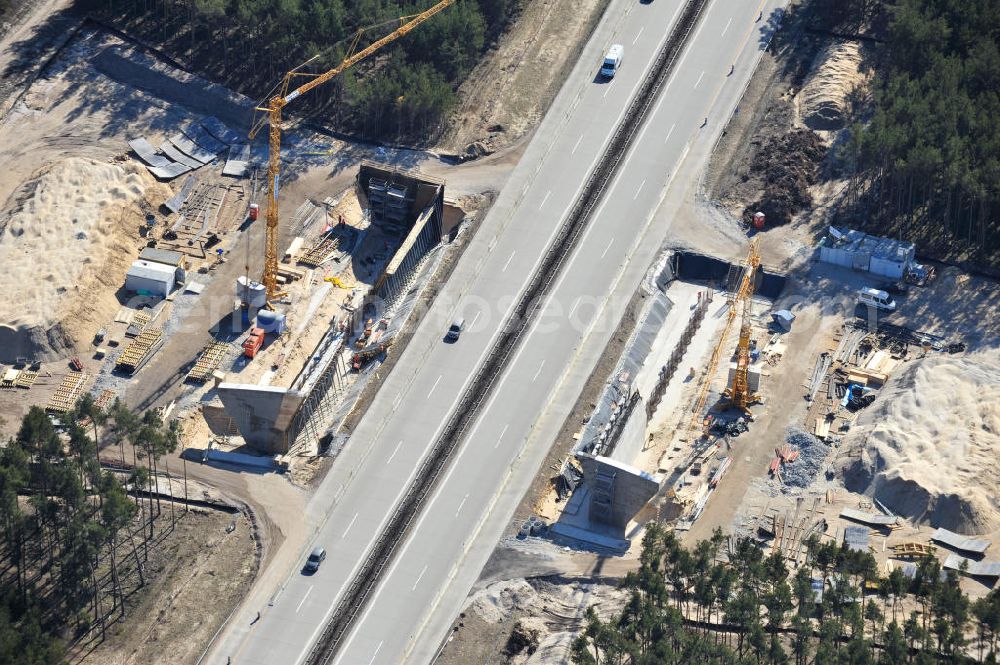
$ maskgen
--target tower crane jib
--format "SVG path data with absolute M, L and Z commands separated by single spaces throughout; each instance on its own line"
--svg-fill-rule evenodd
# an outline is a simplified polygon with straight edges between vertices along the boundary
M 400 26 L 387 35 L 377 40 L 362 50 L 354 52 L 364 29 L 356 33 L 347 57 L 337 66 L 319 75 L 301 72 L 301 68 L 316 58 L 315 56 L 302 65 L 286 73 L 279 87 L 279 92 L 269 99 L 266 107 L 256 108 L 263 114 L 249 131 L 249 138 L 253 139 L 265 124 L 269 125 L 268 187 L 265 236 L 265 256 L 262 282 L 266 290 L 268 304 L 278 297 L 277 275 L 278 271 L 278 216 L 277 185 L 280 169 L 280 160 L 282 109 L 293 100 L 334 78 L 345 70 L 399 38 L 407 34 L 424 22 L 454 3 L 457 0 L 442 0 L 421 13 L 400 18 Z M 313 78 L 288 92 L 293 77 L 309 76 Z

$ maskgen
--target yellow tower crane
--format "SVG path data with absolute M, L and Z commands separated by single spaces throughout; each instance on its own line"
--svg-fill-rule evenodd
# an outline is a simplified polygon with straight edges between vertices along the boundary
M 708 365 L 702 376 L 701 383 L 692 408 L 693 414 L 690 426 L 691 430 L 703 428 L 704 422 L 702 411 L 707 400 L 713 378 L 723 355 L 729 332 L 742 304 L 743 321 L 737 352 L 737 368 L 734 385 L 726 389 L 725 394 L 734 405 L 746 411 L 746 406 L 756 401 L 756 395 L 748 395 L 747 378 L 749 363 L 750 317 L 751 305 L 750 300 L 755 288 L 756 272 L 760 264 L 759 239 L 751 240 L 749 252 L 744 264 L 739 284 L 730 291 L 727 318 Z M 732 396 L 740 394 L 746 401 L 741 404 Z M 742 379 L 737 378 L 741 373 L 741 358 L 745 358 L 742 368 Z M 737 392 L 733 392 L 734 387 L 738 388 Z
M 760 265 L 759 240 L 756 238 L 751 241 L 749 253 L 745 262 L 741 282 L 732 299 L 733 308 L 738 304 L 742 306 L 742 320 L 736 356 L 736 366 L 731 385 L 724 392 L 730 406 L 741 410 L 749 414 L 749 406 L 759 401 L 759 395 L 750 391 L 748 383 L 750 356 L 752 297 L 755 291 L 757 271 Z
M 419 25 L 453 4 L 457 0 L 441 0 L 428 9 L 418 14 L 402 17 L 398 28 L 360 51 L 354 52 L 365 29 L 358 30 L 346 57 L 339 65 L 322 74 L 313 74 L 300 71 L 302 67 L 315 60 L 316 56 L 285 74 L 276 94 L 269 99 L 266 107 L 257 108 L 262 114 L 252 127 L 248 135 L 252 141 L 266 123 L 269 127 L 268 192 L 266 215 L 265 260 L 262 280 L 269 304 L 278 297 L 277 275 L 278 271 L 278 211 L 277 194 L 280 172 L 280 151 L 283 108 L 296 98 L 327 82 L 358 62 L 366 58 L 388 44 L 407 34 Z M 294 77 L 313 77 L 309 80 L 288 93 Z

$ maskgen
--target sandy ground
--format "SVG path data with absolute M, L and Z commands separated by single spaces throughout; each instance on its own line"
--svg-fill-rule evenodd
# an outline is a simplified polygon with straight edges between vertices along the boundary
M 52 329 L 59 326 L 74 347 L 93 337 L 94 327 L 113 315 L 119 304 L 115 292 L 126 260 L 139 244 L 144 218 L 139 202 L 154 200 L 160 202 L 169 196 L 169 189 L 157 183 L 146 170 L 132 163 L 116 164 L 78 158 L 69 158 L 56 164 L 25 185 L 10 204 L 12 211 L 6 221 L 0 243 L 0 259 L 7 268 L 0 275 L 0 288 L 7 292 L 17 291 L 20 295 L 17 300 L 7 299 L 0 307 L 0 321 L 16 331 L 41 337 L 58 335 Z M 34 276 L 30 281 L 23 278 L 28 274 Z
M 970 535 L 994 531 L 1000 528 L 1000 503 L 996 494 L 1000 477 L 1000 351 L 996 350 L 957 356 L 936 355 L 917 360 L 904 367 L 856 422 L 856 429 L 843 442 L 842 466 L 850 488 L 864 493 L 871 492 L 897 514 Z
M 854 113 L 852 99 L 853 95 L 864 95 L 871 77 L 861 69 L 862 50 L 859 42 L 844 41 L 827 44 L 817 53 L 813 67 L 796 99 L 799 122 L 817 131 L 841 129 Z
M 581 618 L 587 607 L 593 605 L 601 617 L 606 619 L 619 610 L 627 598 L 627 594 L 617 588 L 617 580 L 636 566 L 634 560 L 610 559 L 587 553 L 557 547 L 546 541 L 530 538 L 523 541 L 508 539 L 502 541 L 455 623 L 445 648 L 436 662 L 440 665 L 465 665 L 469 663 L 499 663 L 525 665 L 553 665 L 569 662 L 569 646 L 581 626 Z M 511 639 L 512 633 L 527 633 L 535 643 L 533 649 L 519 649 Z
M 145 570 L 152 580 L 128 611 L 125 621 L 111 626 L 106 640 L 89 653 L 74 654 L 74 661 L 83 665 L 163 664 L 174 665 L 192 665 L 201 655 L 202 646 L 218 628 L 246 591 L 256 570 L 255 547 L 249 523 L 241 514 L 198 508 L 180 517 L 174 530 L 152 552 Z

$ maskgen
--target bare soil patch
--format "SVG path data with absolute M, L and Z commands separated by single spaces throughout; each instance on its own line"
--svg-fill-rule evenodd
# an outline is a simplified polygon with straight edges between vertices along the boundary
M 204 646 L 247 591 L 257 568 L 256 550 L 250 524 L 242 515 L 194 508 L 178 520 L 174 531 L 152 551 L 145 569 L 150 579 L 135 603 L 129 606 L 124 619 L 109 629 L 107 639 L 88 654 L 76 654 L 72 661 L 83 665 L 113 665 L 128 664 L 188 665 L 197 661 Z
M 807 129 L 797 129 L 783 135 L 766 137 L 756 157 L 756 173 L 762 187 L 761 196 L 742 211 L 742 222 L 749 227 L 753 216 L 758 211 L 764 213 L 769 227 L 789 224 L 797 213 L 811 206 L 812 198 L 810 187 L 816 183 L 820 163 L 826 153 L 826 146 L 817 134 Z
M 489 154 L 518 141 L 538 125 L 572 67 L 607 5 L 603 0 L 549 0 L 545 2 L 524 2 L 519 16 L 470 74 L 459 90 L 460 100 L 438 145 L 438 151 L 464 154 L 473 157 Z

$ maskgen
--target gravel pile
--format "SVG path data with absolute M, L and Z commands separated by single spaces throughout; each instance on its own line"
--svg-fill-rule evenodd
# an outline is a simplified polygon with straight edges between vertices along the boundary
M 786 433 L 786 442 L 801 452 L 795 461 L 782 466 L 782 478 L 786 486 L 801 488 L 807 487 L 813 482 L 824 466 L 831 449 L 827 444 L 821 441 L 814 436 L 798 428 L 787 428 Z

